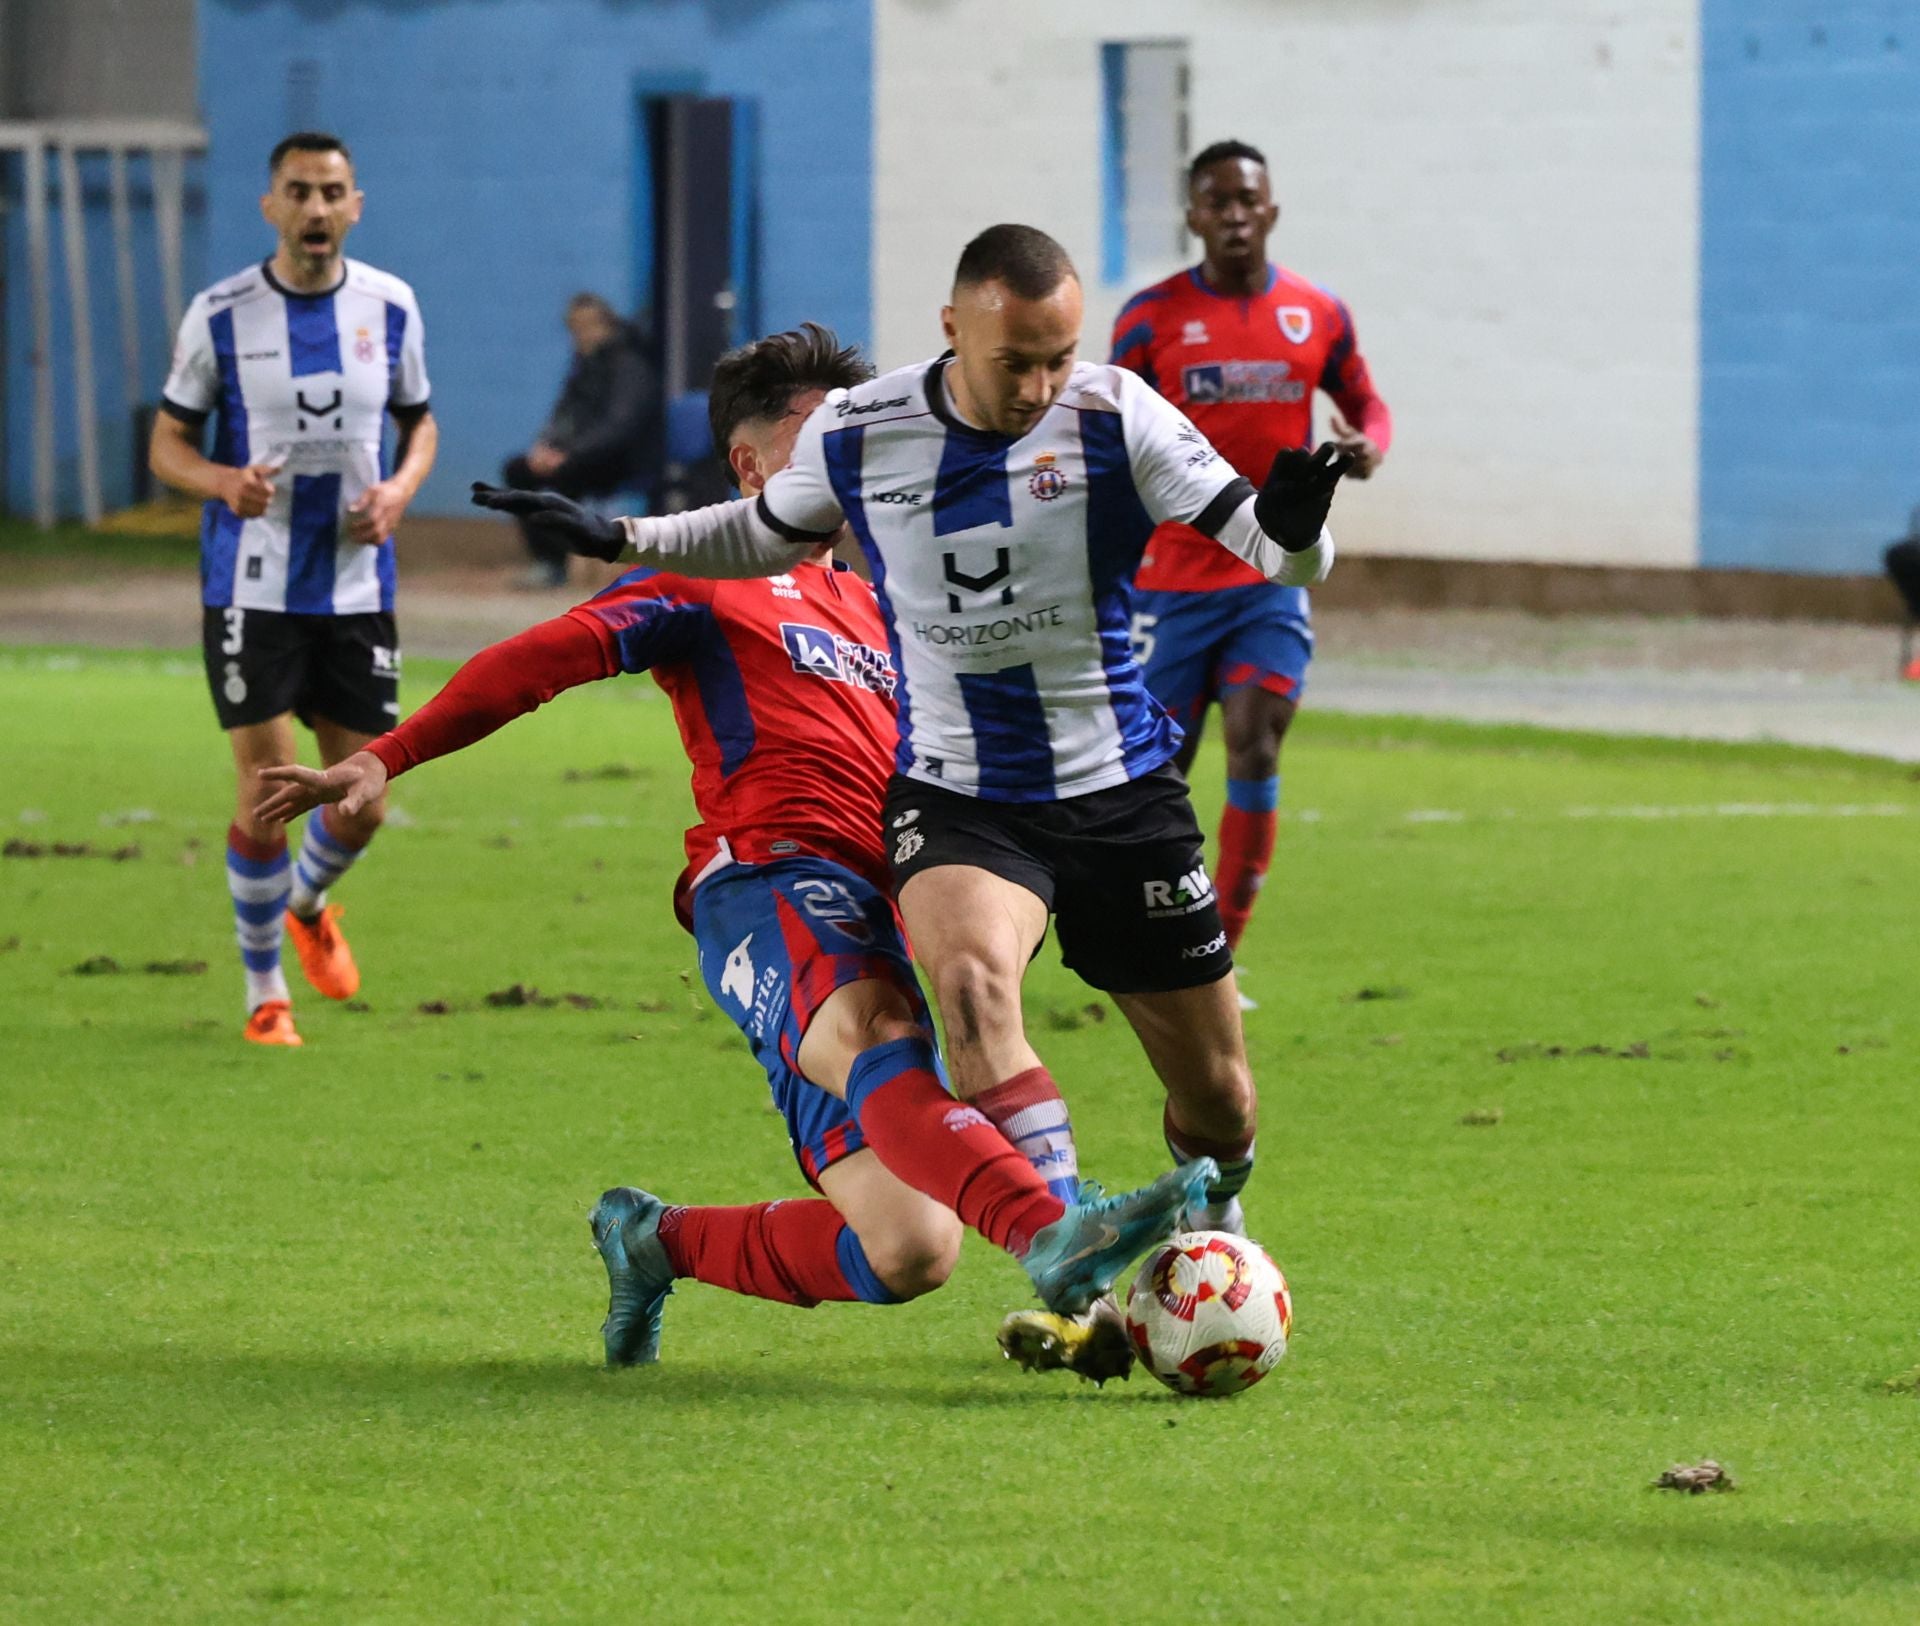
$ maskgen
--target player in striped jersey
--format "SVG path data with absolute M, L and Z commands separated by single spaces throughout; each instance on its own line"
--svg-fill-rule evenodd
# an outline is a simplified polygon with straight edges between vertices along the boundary
M 1266 258 L 1267 241 L 1278 217 L 1264 156 L 1244 143 L 1226 140 L 1200 151 L 1190 165 L 1188 225 L 1205 245 L 1203 262 L 1144 289 L 1127 302 L 1115 320 L 1111 361 L 1138 373 L 1186 412 L 1232 465 L 1250 477 L 1267 468 L 1279 448 L 1311 446 L 1315 390 L 1331 397 L 1335 440 L 1354 455 L 1353 477 L 1370 477 L 1390 445 L 1391 419 L 1360 352 L 1350 311 L 1340 299 Z M 1222 920 L 1236 950 L 1271 860 L 1277 828 L 1280 749 L 1302 692 L 1313 644 L 1306 589 L 1274 584 L 1191 528 L 1172 521 L 1156 529 L 1136 578 L 1135 643 L 1147 684 L 1188 734 L 1177 762 L 1189 769 L 1209 706 L 1218 702 L 1227 757 L 1227 791 L 1217 847 Z
M 1068 1191 L 1078 1167 L 1065 1101 L 1024 1033 L 1019 986 L 1053 914 L 1065 963 L 1121 1007 L 1166 1090 L 1165 1135 L 1177 1161 L 1210 1154 L 1221 1168 L 1189 1223 L 1233 1224 L 1252 1164 L 1256 1105 L 1227 944 L 1184 782 L 1172 765 L 1181 732 L 1146 690 L 1130 647 L 1131 579 L 1155 523 L 1175 518 L 1216 539 L 1270 579 L 1297 585 L 1322 579 L 1333 555 L 1323 523 L 1346 458 L 1334 448 L 1280 453 L 1259 492 L 1135 373 L 1076 361 L 1082 314 L 1080 282 L 1064 249 L 1033 227 L 994 226 L 963 252 L 943 324 L 953 351 L 828 398 L 803 425 L 791 460 L 757 498 L 676 515 L 607 521 L 551 494 L 476 492 L 476 500 L 545 523 L 577 550 L 717 577 L 771 574 L 847 523 L 867 557 L 899 673 L 900 743 L 886 813 L 892 867 L 909 936 L 936 989 L 954 1086 Z
M 394 621 L 394 529 L 433 464 L 438 432 L 430 412 L 420 311 L 406 282 L 343 256 L 344 241 L 363 211 L 349 152 L 337 136 L 302 131 L 273 148 L 262 212 L 279 237 L 272 257 L 199 293 L 184 318 L 149 451 L 150 467 L 166 483 L 205 500 L 202 525 L 203 651 L 216 713 L 230 740 L 238 777 L 237 810 L 228 835 L 228 877 L 247 989 L 245 1038 L 263 1044 L 300 1045 L 281 962 L 282 934 L 291 933 L 309 982 L 328 998 L 351 998 L 360 979 L 327 892 L 363 852 L 384 819 L 384 798 L 349 816 L 323 809 L 307 821 L 298 857 L 290 862 L 283 828 L 256 818 L 263 769 L 296 760 L 295 716 L 313 729 L 323 762 L 340 762 L 397 720 L 400 653 Z M 388 414 L 399 425 L 397 466 L 390 468 L 382 440 Z M 217 419 L 212 457 L 199 450 L 208 417 Z
M 575 685 L 651 671 L 669 696 L 690 762 L 698 824 L 688 832 L 675 912 L 697 939 L 702 974 L 716 1005 L 738 1023 L 764 1068 L 802 1171 L 821 1199 L 734 1206 L 670 1205 L 635 1187 L 606 1191 L 590 1219 L 612 1288 L 603 1337 L 610 1366 L 656 1360 L 666 1295 L 681 1276 L 802 1307 L 830 1299 L 892 1304 L 940 1286 L 959 1252 L 959 1218 L 1019 1258 L 1047 1302 L 1077 1308 L 1111 1281 L 1215 1172 L 1205 1159 L 1124 1197 L 1059 1197 L 1000 1131 L 944 1091 L 927 1013 L 888 895 L 880 813 L 894 751 L 896 676 L 873 591 L 821 545 L 769 581 L 708 582 L 645 569 L 631 571 L 585 604 L 475 655 L 428 705 L 359 754 L 323 772 L 296 766 L 266 770 L 275 789 L 260 812 L 280 819 L 324 801 L 352 808 L 384 790 L 388 777 L 465 746 Z M 814 325 L 730 352 L 716 367 L 709 413 L 715 448 L 749 495 L 787 459 L 802 421 L 827 392 L 872 377 L 860 354 Z

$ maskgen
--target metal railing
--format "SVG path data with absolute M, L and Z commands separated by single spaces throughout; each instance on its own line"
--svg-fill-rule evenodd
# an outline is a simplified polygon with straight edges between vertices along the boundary
M 48 204 L 49 166 L 58 167 L 63 248 L 71 321 L 71 355 L 82 517 L 92 526 L 103 518 L 98 404 L 84 199 L 79 174 L 79 155 L 101 151 L 107 158 L 124 389 L 130 414 L 140 402 L 140 320 L 136 289 L 128 157 L 145 152 L 150 162 L 159 267 L 169 342 L 184 310 L 183 226 L 186 157 L 206 149 L 206 133 L 193 124 L 161 120 L 57 119 L 42 121 L 0 121 L 0 151 L 22 154 L 32 325 L 34 517 L 43 529 L 57 522 L 53 331 Z

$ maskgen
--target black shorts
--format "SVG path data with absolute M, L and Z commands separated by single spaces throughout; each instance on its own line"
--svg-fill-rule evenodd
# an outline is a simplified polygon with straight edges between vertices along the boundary
M 399 721 L 398 686 L 401 664 L 394 617 L 390 612 L 316 615 L 233 608 L 205 608 L 203 614 L 203 651 L 208 681 L 221 728 L 230 730 L 293 712 L 311 727 L 316 716 L 356 732 L 378 736 Z
M 974 866 L 1027 888 L 1052 909 L 1064 964 L 1096 989 L 1111 993 L 1167 992 L 1212 983 L 1233 966 L 1186 783 L 1172 766 L 1114 788 L 1053 802 L 1013 804 L 989 801 L 897 775 L 891 782 L 885 812 L 889 856 L 898 888 L 922 870 L 944 865 Z

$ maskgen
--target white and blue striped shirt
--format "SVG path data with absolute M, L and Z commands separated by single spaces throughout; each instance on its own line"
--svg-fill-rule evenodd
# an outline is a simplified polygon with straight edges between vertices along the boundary
M 1174 518 L 1215 535 L 1253 492 L 1179 412 L 1130 371 L 1083 363 L 1035 427 L 1016 439 L 979 430 L 960 421 L 949 404 L 942 357 L 829 396 L 803 425 L 790 464 L 770 480 L 757 511 L 776 530 L 796 538 L 835 529 L 843 514 L 867 559 L 890 633 L 899 677 L 900 773 L 998 802 L 1047 802 L 1110 788 L 1147 774 L 1173 758 L 1181 732 L 1147 690 L 1130 647 L 1131 580 L 1155 524 Z
M 204 505 L 202 526 L 203 604 L 305 614 L 349 614 L 393 609 L 395 576 L 392 541 L 363 546 L 347 538 L 346 512 L 368 486 L 387 476 L 382 440 L 386 412 L 410 418 L 425 409 L 429 392 L 420 313 L 407 283 L 359 262 L 346 260 L 342 282 L 330 292 L 308 295 L 282 288 L 266 265 L 253 267 L 198 294 L 183 320 L 164 396 L 165 409 L 192 426 L 218 415 L 213 460 L 227 465 L 280 464 L 274 499 L 261 517 L 243 520 L 217 499 Z

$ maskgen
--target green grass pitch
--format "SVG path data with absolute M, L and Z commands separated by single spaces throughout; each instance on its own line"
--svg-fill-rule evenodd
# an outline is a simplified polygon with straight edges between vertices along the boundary
M 230 774 L 194 659 L 16 650 L 0 657 L 0 827 L 44 855 L 0 859 L 0 1621 L 443 1621 L 1912 1621 L 1920 1607 L 1920 1396 L 1886 1385 L 1919 1365 L 1920 788 L 1911 771 L 1835 756 L 1304 716 L 1287 754 L 1287 817 L 1276 873 L 1244 954 L 1264 1123 L 1249 1216 L 1296 1288 L 1296 1345 L 1266 1385 L 1233 1403 L 1181 1403 L 1142 1377 L 1104 1391 L 1015 1373 L 991 1339 L 1024 1279 L 976 1241 L 948 1289 L 905 1308 L 787 1310 L 688 1285 L 670 1302 L 662 1366 L 612 1375 L 597 1367 L 604 1285 L 583 1217 L 603 1185 L 634 1180 L 680 1200 L 741 1201 L 802 1191 L 745 1045 L 701 996 L 667 902 L 687 800 L 669 709 L 649 684 L 622 680 L 580 693 L 396 787 L 403 817 L 338 893 L 365 977 L 363 1010 L 297 997 L 303 1052 L 246 1047 L 221 866 Z M 1075 1107 L 1085 1166 L 1113 1184 L 1159 1168 L 1157 1092 L 1129 1038 L 1045 951 L 1029 981 L 1032 1028 Z M 1690 1498 L 1647 1488 L 1664 1467 L 1707 1455 L 1730 1465 L 1738 1493 Z M 578 1000 L 491 1008 L 484 996 L 517 983 Z M 1203 821 L 1218 807 L 1218 756 L 1198 773 Z M 411 671 L 414 702 L 445 673 Z

